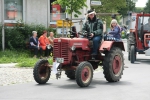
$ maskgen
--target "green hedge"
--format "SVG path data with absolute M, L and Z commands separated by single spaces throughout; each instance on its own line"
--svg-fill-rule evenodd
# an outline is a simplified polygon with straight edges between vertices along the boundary
M 18 23 L 13 27 L 6 27 L 5 25 L 5 48 L 8 49 L 24 49 L 26 48 L 26 44 L 29 40 L 29 39 L 32 35 L 32 31 L 37 31 L 38 33 L 38 38 L 41 35 L 44 30 L 47 30 L 48 32 L 53 31 L 55 34 L 56 32 L 55 30 L 51 28 L 47 28 L 43 25 L 31 24 Z M 2 25 L 0 25 L 0 49 L 2 49 Z

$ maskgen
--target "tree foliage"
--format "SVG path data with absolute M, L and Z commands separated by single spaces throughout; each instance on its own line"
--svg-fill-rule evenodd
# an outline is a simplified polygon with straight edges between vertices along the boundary
M 128 13 L 128 11 L 134 11 L 135 9 L 135 2 L 134 2 L 131 0 L 126 0 L 125 4 L 127 5 L 121 8 L 118 8 L 118 13 L 120 13 L 123 17 L 127 15 Z
M 81 14 L 82 13 L 78 10 L 83 9 L 83 7 L 87 7 L 86 2 L 88 0 L 57 0 L 52 3 L 53 5 L 56 4 L 62 5 L 61 6 L 62 8 L 66 8 L 66 13 L 71 14 L 71 18 L 72 16 L 73 11 L 75 13 L 74 16 L 77 17 L 79 17 L 77 16 Z
M 117 13 L 118 9 L 125 8 L 126 6 L 126 0 L 112 0 L 114 1 L 110 0 L 101 0 L 102 5 L 100 6 L 93 6 L 90 8 L 95 9 L 96 13 L 113 13 L 111 14 L 116 13 Z M 109 15 L 100 16 L 102 15 L 97 15 L 98 17 L 104 21 L 106 21 L 106 23 L 110 23 L 111 19 L 111 15 L 107 16 Z M 107 24 L 107 27 L 109 27 L 109 24 Z
M 144 8 L 144 12 L 149 13 L 150 13 L 150 0 L 148 0 L 147 4 L 146 2 L 146 7 Z
M 136 13 L 140 13 L 145 9 L 141 7 L 140 7 L 136 7 L 134 11 Z

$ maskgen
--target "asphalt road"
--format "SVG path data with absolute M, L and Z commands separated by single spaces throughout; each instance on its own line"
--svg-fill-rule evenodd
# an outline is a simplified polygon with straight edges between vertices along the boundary
M 125 69 L 122 78 L 119 82 L 112 83 L 108 83 L 105 79 L 103 74 L 101 70 L 95 73 L 94 74 L 93 80 L 89 87 L 84 88 L 80 88 L 76 83 L 74 80 L 70 80 L 65 77 L 62 77 L 64 78 L 58 80 L 54 79 L 50 79 L 47 84 L 43 85 L 39 85 L 35 82 L 33 82 L 25 84 L 19 84 L 7 86 L 0 86 L 0 100 L 150 100 L 150 57 L 147 57 L 143 55 L 138 55 L 137 58 L 138 60 L 134 63 L 136 64 L 131 64 L 127 59 L 127 52 L 124 52 L 125 62 Z

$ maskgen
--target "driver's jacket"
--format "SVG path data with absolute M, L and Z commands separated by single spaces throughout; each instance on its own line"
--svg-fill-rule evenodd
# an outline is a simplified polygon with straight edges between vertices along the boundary
M 94 20 L 90 20 L 90 18 L 88 18 L 88 19 L 83 26 L 83 29 L 82 27 L 83 32 L 87 31 L 88 34 L 93 33 L 95 37 L 96 36 L 101 35 L 102 37 L 103 29 L 103 23 L 100 19 L 96 19 L 96 15 L 93 19 Z

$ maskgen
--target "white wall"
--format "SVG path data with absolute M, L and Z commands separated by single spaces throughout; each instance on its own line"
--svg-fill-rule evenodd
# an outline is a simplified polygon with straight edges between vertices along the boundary
M 83 14 L 79 15 L 78 14 L 78 18 L 85 18 L 85 14 L 86 14 L 89 9 L 90 11 L 90 0 L 87 0 L 86 4 L 88 7 L 87 8 L 85 7 L 79 11 Z M 78 23 L 74 23 L 74 26 L 76 26 L 77 32 L 81 30 L 81 26 L 83 26 Z M 73 22 L 77 22 L 81 20 L 73 20 Z M 68 15 L 68 18 L 70 18 L 70 15 Z M 74 16 L 72 17 L 75 18 Z M 74 13 L 72 14 L 74 15 Z M 84 20 L 83 21 L 84 23 Z
M 31 23 L 42 24 L 46 26 L 47 26 L 47 19 L 48 15 L 47 10 L 47 0 L 26 0 L 26 13 L 25 18 L 26 16 L 25 20 L 26 18 L 26 23 Z

